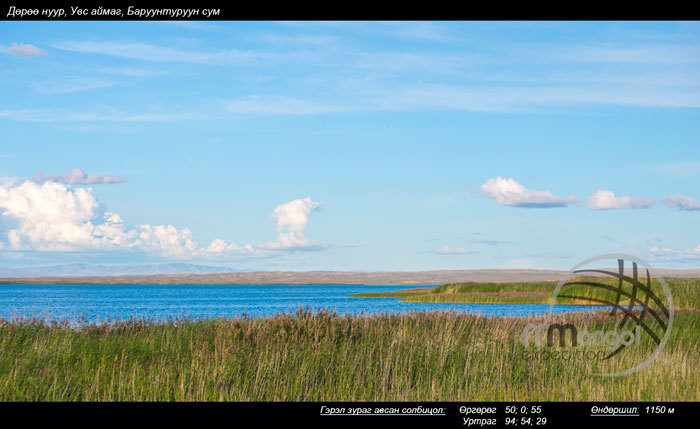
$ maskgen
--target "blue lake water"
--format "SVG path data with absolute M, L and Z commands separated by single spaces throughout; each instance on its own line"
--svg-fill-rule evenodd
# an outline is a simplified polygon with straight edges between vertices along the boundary
M 453 304 L 405 303 L 396 298 L 352 298 L 347 296 L 354 293 L 405 290 L 407 286 L 362 285 L 14 285 L 0 284 L 0 318 L 10 319 L 32 317 L 76 321 L 80 315 L 90 321 L 110 319 L 149 318 L 161 320 L 173 317 L 207 318 L 220 317 L 237 317 L 245 313 L 252 317 L 270 316 L 276 313 L 287 312 L 303 307 L 318 310 L 325 308 L 344 314 L 365 314 L 394 313 L 416 311 L 451 310 L 491 316 L 516 316 L 543 315 L 551 309 L 548 304 Z M 559 305 L 554 307 L 554 312 L 575 311 L 590 311 L 601 307 Z

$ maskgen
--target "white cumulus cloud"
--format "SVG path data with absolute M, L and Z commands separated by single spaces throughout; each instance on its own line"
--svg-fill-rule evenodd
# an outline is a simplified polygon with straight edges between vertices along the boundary
M 41 182 L 48 181 L 74 185 L 75 184 L 109 184 L 122 183 L 127 181 L 127 179 L 110 175 L 99 175 L 91 174 L 89 175 L 79 168 L 73 168 L 68 170 L 68 174 L 62 175 L 55 175 L 47 176 L 40 172 L 37 176 L 36 180 Z
M 649 259 L 653 261 L 674 262 L 691 262 L 700 260 L 700 244 L 693 249 L 688 249 L 678 250 L 669 248 L 653 246 L 649 248 L 650 254 Z
M 474 253 L 474 251 L 469 249 L 461 248 L 454 248 L 446 245 L 442 247 L 442 248 L 434 250 L 433 253 L 438 254 L 448 255 L 461 254 L 469 254 Z
M 632 209 L 648 208 L 654 205 L 655 201 L 652 199 L 644 197 L 632 197 L 626 196 L 616 197 L 612 191 L 602 189 L 598 189 L 595 194 L 588 198 L 587 208 L 594 210 Z
M 99 205 L 90 189 L 70 189 L 65 185 L 53 182 L 39 184 L 32 181 L 26 181 L 18 185 L 8 181 L 0 186 L 0 209 L 3 217 L 14 221 L 7 233 L 8 244 L 12 250 L 33 250 L 56 251 L 98 247 L 100 240 L 93 235 L 94 226 L 92 222 L 96 216 Z
M 152 250 L 164 256 L 178 258 L 185 258 L 194 256 L 198 250 L 199 245 L 192 238 L 192 232 L 187 228 L 179 230 L 171 225 L 139 225 L 138 237 L 135 243 L 140 247 Z
M 557 196 L 549 191 L 531 190 L 526 188 L 512 178 L 507 178 L 499 177 L 489 179 L 481 186 L 481 193 L 496 200 L 501 205 L 520 207 L 535 208 L 563 207 L 577 200 L 574 196 L 563 198 Z
M 305 236 L 304 233 L 308 224 L 309 216 L 314 212 L 320 210 L 321 204 L 313 201 L 308 197 L 294 200 L 278 206 L 273 211 L 269 217 L 277 223 L 278 241 L 266 244 L 261 247 L 273 249 L 285 249 L 318 248 L 319 245 Z
M 0 230 L 0 249 L 12 251 L 39 251 L 132 250 L 169 258 L 182 259 L 235 259 L 245 257 L 268 257 L 276 254 L 275 250 L 296 249 L 314 250 L 322 248 L 304 235 L 309 215 L 320 208 L 320 204 L 307 198 L 292 201 L 276 207 L 271 216 L 277 223 L 278 241 L 256 247 L 249 244 L 243 245 L 217 238 L 205 247 L 194 241 L 192 230 L 185 228 L 179 229 L 172 225 L 155 225 L 145 224 L 129 227 L 118 213 L 105 211 L 90 188 L 73 188 L 68 184 L 50 180 L 39 181 L 30 179 L 21 181 L 13 180 L 0 183 L 0 219 L 3 226 Z M 83 179 L 77 183 L 87 183 L 82 175 Z
M 672 208 L 676 208 L 682 210 L 700 210 L 700 202 L 699 202 L 691 197 L 682 195 L 676 195 L 668 195 L 664 201 L 664 202 L 667 207 Z
M 22 56 L 43 56 L 48 55 L 48 52 L 42 49 L 30 44 L 22 44 L 12 43 L 12 45 L 6 49 L 10 53 Z

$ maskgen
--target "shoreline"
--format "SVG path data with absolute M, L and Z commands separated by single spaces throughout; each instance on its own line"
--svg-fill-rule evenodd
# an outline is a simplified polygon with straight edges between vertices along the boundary
M 165 274 L 143 275 L 93 276 L 52 276 L 30 277 L 8 277 L 0 278 L 0 284 L 41 284 L 50 285 L 54 284 L 99 285 L 103 284 L 124 285 L 375 285 L 398 286 L 418 286 L 473 282 L 492 283 L 501 283 L 518 282 L 528 283 L 560 281 L 568 275 L 568 271 L 559 270 L 511 269 L 479 269 L 477 270 L 451 270 L 376 272 L 330 271 L 267 271 L 200 274 Z M 657 269 L 655 275 L 667 278 L 700 278 L 700 269 L 677 270 L 673 269 Z

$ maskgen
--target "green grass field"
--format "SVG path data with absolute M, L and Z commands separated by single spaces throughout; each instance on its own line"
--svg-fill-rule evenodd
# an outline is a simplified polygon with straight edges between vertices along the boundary
M 528 283 L 462 283 L 448 284 L 432 288 L 415 288 L 391 292 L 363 293 L 350 296 L 357 297 L 399 298 L 405 302 L 442 303 L 501 303 L 505 304 L 526 303 L 548 303 L 557 283 L 553 282 Z M 675 307 L 683 309 L 700 309 L 700 279 L 665 279 L 673 297 Z M 600 299 L 613 299 L 614 292 L 576 285 L 563 289 L 560 295 L 585 296 Z M 578 299 L 570 299 L 559 297 L 557 303 L 562 304 L 585 305 L 596 305 L 596 303 Z M 652 289 L 659 297 L 666 298 L 659 281 L 652 280 Z M 614 279 L 596 277 L 595 281 L 601 281 L 612 286 L 616 284 Z M 619 302 L 623 305 L 628 304 L 630 300 L 623 298 Z M 626 290 L 630 291 L 631 285 L 625 285 Z
M 77 328 L 39 320 L 20 322 L 0 321 L 0 401 L 214 401 L 411 400 L 482 401 L 514 400 L 523 401 L 700 400 L 700 313 L 691 311 L 678 312 L 667 347 L 649 367 L 625 377 L 594 377 L 586 362 L 557 360 L 541 361 L 524 359 L 520 336 L 526 324 L 541 320 L 534 318 L 495 318 L 443 312 L 364 316 L 341 316 L 326 312 L 312 313 L 301 309 L 295 313 L 260 319 L 221 319 L 198 321 L 175 320 L 165 323 L 129 321 L 110 326 L 84 325 Z M 576 323 L 592 328 L 609 327 L 617 321 L 603 312 L 575 314 Z M 615 357 L 615 364 L 632 364 L 655 346 L 646 341 L 633 352 L 627 349 Z

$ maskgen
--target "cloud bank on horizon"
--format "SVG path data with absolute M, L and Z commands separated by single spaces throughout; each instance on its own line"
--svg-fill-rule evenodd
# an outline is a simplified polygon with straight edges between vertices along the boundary
M 103 176 L 87 175 L 79 169 L 71 169 L 69 176 L 40 177 L 41 180 L 6 180 L 0 184 L 0 212 L 6 231 L 6 240 L 0 239 L 0 249 L 6 251 L 37 252 L 114 251 L 135 251 L 167 258 L 192 260 L 201 259 L 227 260 L 248 257 L 256 258 L 273 256 L 277 250 L 318 250 L 324 247 L 304 235 L 310 214 L 320 208 L 320 203 L 312 201 L 310 197 L 294 200 L 276 207 L 270 217 L 277 222 L 278 241 L 255 246 L 250 244 L 240 245 L 235 242 L 216 238 L 206 247 L 194 241 L 192 231 L 187 228 L 178 229 L 172 225 L 154 225 L 146 224 L 127 226 L 119 214 L 107 211 L 97 199 L 91 188 L 74 188 L 69 185 L 119 183 L 126 180 L 109 175 Z
M 37 181 L 42 182 L 49 181 L 73 185 L 80 184 L 84 185 L 95 184 L 110 184 L 123 183 L 127 181 L 127 179 L 110 175 L 103 175 L 87 174 L 82 170 L 78 168 L 70 168 L 67 175 L 53 175 L 47 176 L 40 172 L 38 174 L 36 178 Z
M 587 208 L 594 210 L 613 210 L 632 209 L 647 208 L 651 207 L 656 203 L 653 199 L 642 197 L 632 197 L 628 196 L 616 197 L 614 193 L 610 190 L 598 189 L 595 194 L 588 198 Z
M 462 255 L 474 253 L 474 251 L 470 249 L 462 248 L 456 248 L 446 245 L 441 248 L 435 250 L 432 252 L 436 254 L 447 255 Z
M 40 173 L 37 178 L 5 180 L 0 186 L 0 213 L 7 229 L 5 243 L 0 239 L 0 249 L 8 251 L 69 252 L 90 250 L 103 251 L 136 251 L 167 258 L 193 260 L 230 260 L 273 256 L 278 251 L 322 250 L 324 246 L 306 237 L 305 233 L 311 213 L 321 210 L 321 204 L 308 197 L 293 200 L 275 207 L 269 216 L 276 224 L 278 240 L 255 245 L 243 245 L 217 238 L 205 247 L 194 241 L 192 231 L 187 228 L 178 229 L 172 225 L 156 225 L 144 224 L 128 227 L 118 213 L 110 212 L 98 201 L 91 188 L 74 188 L 69 185 L 124 183 L 126 179 L 110 175 L 88 175 L 82 169 L 74 168 L 66 175 L 46 176 Z M 616 197 L 614 192 L 600 189 L 583 202 L 573 195 L 562 199 L 549 191 L 530 190 L 513 179 L 498 177 L 485 180 L 480 192 L 501 205 L 526 208 L 544 208 L 561 207 L 575 203 L 593 210 L 615 210 L 648 208 L 656 204 L 653 199 L 642 197 Z M 692 261 L 700 259 L 700 248 L 681 250 L 650 246 L 650 259 L 658 261 Z M 698 210 L 700 206 L 696 200 L 682 195 L 670 195 L 665 199 L 666 207 L 684 210 Z M 437 255 L 471 255 L 475 250 L 446 245 L 431 252 Z M 469 240 L 490 244 L 495 240 Z
M 655 199 L 639 196 L 635 197 L 625 196 L 617 197 L 613 191 L 603 189 L 599 189 L 592 195 L 582 200 L 573 195 L 565 198 L 558 197 L 550 191 L 530 190 L 516 181 L 511 177 L 507 179 L 499 176 L 495 178 L 487 179 L 480 189 L 481 194 L 493 199 L 500 205 L 528 208 L 543 208 L 562 207 L 572 204 L 578 204 L 593 210 L 617 210 L 650 208 L 656 204 Z M 679 195 L 670 195 L 664 200 L 667 207 L 683 210 L 700 210 L 700 203 L 689 196 Z
M 560 198 L 549 191 L 529 190 L 512 178 L 506 179 L 500 176 L 488 179 L 481 187 L 481 192 L 485 195 L 496 200 L 501 205 L 520 207 L 539 208 L 562 207 L 577 201 L 575 197 Z
M 665 205 L 670 208 L 676 208 L 680 210 L 687 210 L 689 211 L 700 210 L 700 202 L 696 200 L 691 197 L 682 195 L 675 194 L 673 195 L 669 195 L 664 201 Z

